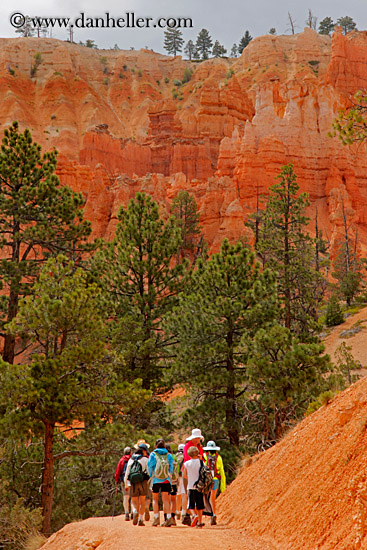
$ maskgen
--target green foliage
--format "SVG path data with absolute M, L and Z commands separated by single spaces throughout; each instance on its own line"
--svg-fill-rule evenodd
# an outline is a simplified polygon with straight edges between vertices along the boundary
M 176 56 L 178 52 L 181 52 L 184 41 L 182 37 L 182 31 L 177 28 L 168 28 L 164 35 L 165 39 L 164 40 L 164 49 L 170 54 Z
M 269 34 L 271 35 L 275 35 L 277 34 L 276 29 L 277 28 L 272 27 L 271 29 L 270 27 Z
M 270 328 L 261 329 L 257 332 L 253 340 L 243 342 L 251 351 L 251 358 L 248 365 L 248 375 L 253 395 L 252 400 L 256 405 L 255 409 L 257 417 L 262 416 L 263 420 L 262 434 L 265 441 L 278 441 L 295 420 L 304 413 L 308 402 L 317 395 L 323 384 L 323 376 L 331 367 L 328 355 L 323 355 L 324 345 L 316 343 L 309 344 L 301 343 L 298 338 L 293 337 L 288 329 L 276 324 Z
M 238 46 L 238 53 L 241 54 L 242 54 L 243 51 L 248 45 L 253 38 L 250 34 L 248 30 L 246 30 L 244 35 L 241 39 Z
M 167 85 L 168 84 L 170 80 L 169 79 L 168 77 L 165 77 L 164 81 Z
M 91 231 L 90 223 L 83 220 L 82 206 L 85 202 L 81 193 L 75 193 L 66 186 L 61 186 L 55 174 L 57 151 L 48 152 L 42 155 L 40 146 L 34 142 L 28 128 L 21 134 L 18 128 L 18 122 L 14 122 L 11 127 L 5 130 L 0 155 L 0 231 L 1 235 L 0 244 L 2 259 L 0 266 L 0 276 L 2 295 L 0 302 L 0 335 L 5 338 L 3 357 L 5 361 L 13 363 L 15 353 L 22 353 L 22 347 L 15 348 L 15 337 L 4 333 L 4 324 L 11 321 L 17 313 L 19 298 L 28 294 L 39 273 L 42 266 L 50 255 L 55 256 L 61 252 L 76 260 L 80 260 L 82 251 L 91 250 L 94 246 L 85 244 Z
M 362 368 L 360 361 L 355 359 L 351 353 L 352 347 L 345 344 L 345 342 L 342 342 L 335 351 L 335 357 L 337 361 L 337 367 L 336 371 L 342 376 L 343 380 L 343 386 L 339 389 L 343 389 L 346 387 L 357 381 L 360 377 L 352 372 L 358 370 Z
M 320 407 L 328 405 L 332 400 L 335 396 L 334 392 L 330 390 L 321 393 L 317 398 L 317 399 L 309 404 L 307 409 L 304 416 L 308 416 L 320 408 Z
M 330 327 L 338 325 L 344 322 L 344 316 L 339 302 L 336 294 L 334 292 L 331 296 L 327 306 L 325 324 L 326 322 L 326 326 Z
M 95 256 L 95 268 L 103 286 L 110 321 L 109 328 L 109 337 L 112 347 L 122 354 L 124 361 L 119 370 L 120 379 L 132 381 L 136 378 L 142 378 L 144 388 L 156 389 L 161 383 L 161 362 L 171 338 L 162 331 L 162 321 L 177 301 L 177 296 L 184 284 L 185 263 L 174 265 L 181 242 L 180 229 L 172 217 L 166 223 L 160 217 L 157 204 L 147 194 L 137 193 L 134 199 L 130 201 L 127 209 L 121 208 L 115 238 L 111 243 L 107 243 L 102 251 Z
M 270 187 L 270 195 L 264 211 L 256 214 L 259 218 L 258 224 L 255 223 L 256 249 L 264 265 L 277 273 L 278 293 L 283 306 L 282 311 L 282 320 L 285 326 L 302 339 L 310 339 L 317 329 L 317 306 L 322 298 L 322 277 L 314 268 L 315 255 L 313 246 L 314 242 L 306 231 L 309 221 L 304 212 L 309 203 L 308 196 L 304 193 L 297 196 L 299 190 L 292 164 L 284 166 L 278 178 L 279 182 Z
M 178 250 L 177 257 L 178 261 L 184 258 L 188 258 L 194 263 L 198 257 L 206 255 L 207 246 L 205 242 L 199 225 L 200 217 L 197 209 L 197 205 L 194 197 L 187 192 L 182 190 L 177 195 L 172 201 L 171 212 L 175 217 L 181 232 L 181 243 Z
M 217 58 L 219 57 L 223 57 L 227 52 L 223 45 L 220 44 L 218 40 L 216 40 L 213 47 L 212 51 L 212 55 Z
M 6 497 L 4 491 L 4 483 L 0 481 L 0 493 L 1 497 L 0 502 L 0 547 L 9 550 L 26 550 L 31 537 L 39 536 L 39 530 L 41 526 L 41 513 L 39 509 L 30 510 L 25 507 L 23 499 L 21 498 L 16 499 L 13 505 L 5 504 Z
M 332 122 L 332 130 L 329 134 L 329 137 L 334 137 L 337 135 L 344 145 L 349 145 L 357 141 L 363 142 L 367 137 L 367 94 L 362 91 L 358 91 L 354 96 L 351 107 L 340 111 L 338 117 Z
M 226 79 L 228 80 L 231 79 L 234 74 L 234 71 L 232 67 L 227 71 L 226 75 Z
M 19 34 L 24 37 L 27 37 L 34 36 L 36 32 L 36 30 L 33 25 L 32 20 L 27 14 L 25 17 L 25 21 L 22 27 L 15 29 L 15 33 Z
M 10 332 L 32 345 L 33 350 L 28 364 L 14 366 L 3 362 L 0 373 L 3 389 L 0 404 L 5 410 L 2 428 L 15 430 L 26 439 L 30 433 L 44 437 L 44 454 L 42 472 L 42 485 L 43 533 L 49 533 L 51 526 L 52 497 L 54 460 L 54 435 L 57 424 L 70 425 L 76 420 L 91 426 L 100 422 L 104 415 L 108 416 L 122 406 L 121 397 L 127 389 L 126 384 L 118 385 L 110 364 L 106 359 L 105 333 L 100 304 L 100 292 L 95 284 L 88 285 L 86 273 L 65 257 L 60 256 L 56 259 L 50 258 L 42 270 L 32 294 L 20 302 L 18 314 L 7 327 Z
M 325 17 L 321 22 L 320 20 L 319 28 L 318 30 L 319 34 L 329 35 L 330 36 L 334 30 L 335 24 L 331 18 L 332 17 Z
M 189 58 L 190 62 L 192 60 L 196 51 L 196 47 L 192 40 L 189 40 L 186 44 L 184 50 L 185 55 Z
M 365 262 L 358 258 L 356 250 L 357 241 L 353 244 L 348 234 L 347 234 L 344 242 L 340 246 L 334 262 L 334 271 L 332 274 L 339 284 L 339 293 L 346 301 L 349 307 L 361 289 L 363 280 L 363 272 L 365 269 Z
M 353 19 L 349 16 L 346 16 L 339 18 L 336 23 L 337 26 L 341 26 L 344 34 L 346 35 L 347 33 L 352 31 L 352 30 L 356 29 L 356 24 Z
M 199 33 L 197 37 L 195 51 L 198 55 L 198 57 L 204 60 L 208 59 L 210 53 L 213 45 L 213 43 L 209 33 L 207 29 L 203 28 Z
M 182 79 L 182 83 L 184 84 L 190 81 L 192 77 L 193 73 L 192 69 L 188 67 L 186 67 L 184 71 L 184 74 Z
M 247 355 L 242 346 L 243 338 L 251 339 L 258 329 L 275 316 L 276 308 L 275 283 L 269 270 L 260 273 L 259 265 L 254 263 L 254 255 L 240 244 L 232 246 L 224 239 L 219 253 L 212 256 L 206 262 L 199 260 L 190 285 L 180 297 L 179 304 L 170 318 L 167 326 L 170 334 L 177 334 L 178 339 L 172 373 L 175 381 L 183 383 L 189 389 L 194 401 L 192 407 L 196 422 L 207 423 L 216 439 L 224 438 L 238 447 L 241 435 L 238 404 L 246 379 L 246 369 Z
M 32 65 L 31 66 L 30 75 L 32 79 L 35 76 L 39 66 L 42 62 L 43 60 L 41 55 L 40 52 L 36 52 L 34 55 L 33 59 L 34 61 Z
M 230 56 L 236 58 L 238 55 L 238 48 L 236 44 L 234 43 L 232 47 Z

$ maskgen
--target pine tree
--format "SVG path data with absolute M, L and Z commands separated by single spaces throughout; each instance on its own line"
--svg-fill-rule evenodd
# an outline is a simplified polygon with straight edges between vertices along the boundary
M 41 147 L 34 142 L 28 129 L 21 134 L 18 129 L 18 123 L 14 122 L 10 128 L 5 130 L 0 155 L 0 224 L 2 260 L 0 266 L 0 278 L 2 286 L 2 294 L 0 305 L 1 335 L 4 339 L 3 360 L 12 363 L 15 355 L 22 352 L 22 348 L 15 350 L 15 339 L 12 335 L 4 334 L 3 328 L 5 323 L 9 322 L 16 316 L 20 297 L 28 294 L 39 273 L 41 267 L 49 255 L 65 254 L 74 259 L 80 259 L 87 238 L 91 231 L 90 223 L 83 220 L 82 206 L 84 202 L 82 195 L 74 192 L 66 186 L 61 187 L 58 179 L 55 173 L 57 151 L 41 154 Z
M 274 35 L 278 34 L 276 32 L 276 28 L 272 27 L 271 29 L 270 27 L 269 34 Z
M 224 46 L 220 44 L 218 40 L 215 41 L 212 51 L 212 55 L 217 58 L 225 55 L 227 51 L 224 47 Z
M 334 137 L 337 135 L 344 145 L 349 145 L 357 141 L 364 142 L 367 138 L 367 92 L 359 90 L 354 96 L 352 102 L 352 106 L 339 112 L 339 116 L 333 121 L 332 125 L 333 131 L 329 133 L 329 137 Z
M 318 30 L 319 34 L 329 35 L 330 36 L 334 30 L 335 24 L 331 18 L 332 17 L 327 17 L 320 21 L 319 28 Z
M 320 275 L 314 269 L 314 257 L 313 241 L 306 231 L 309 220 L 304 214 L 305 208 L 309 205 L 308 196 L 304 193 L 297 196 L 299 188 L 292 163 L 283 167 L 278 178 L 280 182 L 270 187 L 270 196 L 261 217 L 257 250 L 265 266 L 278 273 L 278 290 L 280 299 L 283 305 L 282 313 L 285 327 L 307 339 L 317 327 L 315 322 L 317 310 L 317 306 L 315 294 L 315 286 L 319 284 Z
M 241 54 L 242 54 L 243 51 L 248 45 L 253 38 L 250 34 L 248 30 L 246 30 L 244 35 L 241 39 L 238 46 L 238 53 Z
M 204 60 L 208 59 L 210 53 L 213 45 L 213 43 L 208 31 L 209 30 L 203 29 L 202 29 L 198 35 L 196 42 L 196 51 L 199 57 Z
M 76 269 L 74 262 L 69 262 L 65 256 L 59 256 L 56 260 L 51 257 L 44 267 L 31 295 L 20 302 L 18 314 L 6 328 L 33 346 L 28 364 L 18 365 L 1 364 L 0 373 L 2 388 L 0 403 L 6 410 L 3 421 L 14 430 L 19 430 L 28 441 L 30 434 L 44 436 L 44 455 L 42 469 L 41 502 L 43 513 L 43 533 L 49 535 L 51 531 L 51 515 L 52 511 L 55 457 L 54 452 L 54 440 L 57 424 L 71 425 L 76 420 L 92 425 L 100 418 L 105 407 L 104 402 L 111 402 L 111 398 L 107 398 L 111 376 L 110 369 L 100 361 L 106 352 L 104 340 L 104 327 L 99 305 L 99 292 L 96 285 L 86 285 L 87 274 L 81 269 Z
M 327 306 L 325 324 L 329 327 L 338 325 L 344 322 L 344 316 L 339 302 L 336 294 L 334 292 L 330 298 Z
M 169 28 L 164 34 L 165 37 L 164 42 L 164 49 L 170 54 L 177 55 L 177 53 L 182 51 L 182 47 L 184 43 L 180 29 L 174 28 Z
M 262 441 L 273 444 L 281 438 L 285 432 L 305 411 L 309 402 L 318 396 L 323 386 L 323 375 L 332 369 L 328 355 L 323 355 L 324 347 L 321 343 L 301 343 L 298 338 L 293 336 L 287 328 L 276 324 L 272 327 L 258 330 L 252 341 L 247 340 L 243 343 L 251 349 L 248 367 L 248 374 L 254 408 L 253 416 L 261 420 Z
M 338 19 L 336 23 L 337 26 L 341 26 L 344 34 L 346 35 L 347 33 L 352 31 L 352 30 L 356 29 L 356 24 L 353 19 L 349 16 L 345 16 Z
M 161 363 L 171 338 L 162 331 L 162 322 L 177 302 L 177 295 L 182 289 L 184 282 L 183 278 L 186 262 L 180 263 L 175 262 L 181 243 L 180 229 L 172 216 L 166 223 L 160 218 L 158 206 L 149 196 L 143 193 L 137 193 L 134 199 L 130 201 L 127 209 L 121 208 L 118 217 L 119 221 L 114 240 L 106 245 L 103 251 L 96 254 L 96 269 L 102 279 L 103 287 L 108 301 L 107 305 L 110 319 L 110 336 L 111 346 L 124 356 L 124 363 L 121 367 L 120 375 L 123 379 L 131 381 L 140 377 L 145 389 L 155 388 L 162 382 Z
M 234 43 L 231 50 L 231 57 L 235 57 L 236 58 L 238 54 L 238 49 L 236 44 Z
M 182 241 L 179 247 L 177 256 L 179 262 L 184 258 L 189 258 L 194 263 L 199 256 L 205 256 L 206 252 L 207 246 L 202 234 L 199 224 L 200 219 L 195 198 L 186 191 L 180 191 L 172 201 L 171 212 L 175 217 L 180 228 Z
M 259 328 L 273 319 L 277 312 L 275 283 L 274 278 L 268 270 L 261 272 L 258 264 L 254 263 L 254 255 L 241 244 L 231 245 L 224 239 L 219 253 L 212 256 L 206 261 L 199 260 L 189 288 L 180 297 L 179 305 L 169 319 L 166 330 L 177 336 L 178 343 L 174 348 L 174 379 L 186 385 L 194 402 L 193 417 L 209 424 L 214 437 L 225 437 L 235 446 L 239 445 L 241 433 L 238 403 L 246 389 L 247 372 L 246 367 L 247 357 L 242 345 L 242 339 L 251 339 Z
M 36 34 L 36 30 L 34 26 L 31 18 L 27 15 L 25 17 L 25 21 L 23 26 L 15 30 L 16 33 L 19 34 L 24 37 L 28 37 L 33 36 Z
M 190 62 L 193 59 L 196 49 L 195 45 L 192 40 L 190 40 L 186 43 L 184 51 L 185 55 L 189 58 Z

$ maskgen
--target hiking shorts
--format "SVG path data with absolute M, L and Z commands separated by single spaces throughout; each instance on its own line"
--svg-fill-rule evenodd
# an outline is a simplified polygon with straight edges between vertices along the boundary
M 171 485 L 170 482 L 163 482 L 159 483 L 154 483 L 152 487 L 152 490 L 153 494 L 157 494 L 160 490 L 162 493 L 167 492 L 165 493 L 170 493 L 171 489 Z
M 145 496 L 147 495 L 148 485 L 148 481 L 146 480 L 141 481 L 143 482 L 139 482 L 132 484 L 131 483 L 130 492 L 130 497 L 136 497 Z
M 198 510 L 203 510 L 204 508 L 204 504 L 203 493 L 200 492 L 195 489 L 190 489 L 188 492 L 188 504 L 187 508 L 191 510 L 197 509 Z
M 177 495 L 177 484 L 172 484 L 171 487 L 170 495 L 174 496 Z

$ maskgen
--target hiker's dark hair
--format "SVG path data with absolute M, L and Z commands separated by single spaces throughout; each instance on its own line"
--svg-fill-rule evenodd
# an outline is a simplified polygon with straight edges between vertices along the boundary
M 166 448 L 168 452 L 172 454 L 172 450 L 170 445 L 168 444 L 166 444 L 165 447 Z
M 161 439 L 157 439 L 155 443 L 155 448 L 159 448 L 164 449 L 165 447 L 166 449 L 164 440 L 160 438 Z

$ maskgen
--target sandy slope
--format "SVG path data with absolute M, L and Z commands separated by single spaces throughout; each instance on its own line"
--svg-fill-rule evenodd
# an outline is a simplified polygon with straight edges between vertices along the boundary
M 219 507 L 221 520 L 253 537 L 263 537 L 276 550 L 348 550 L 367 549 L 367 378 L 363 378 L 299 424 L 276 446 L 261 454 L 252 465 L 244 469 L 219 500 Z

